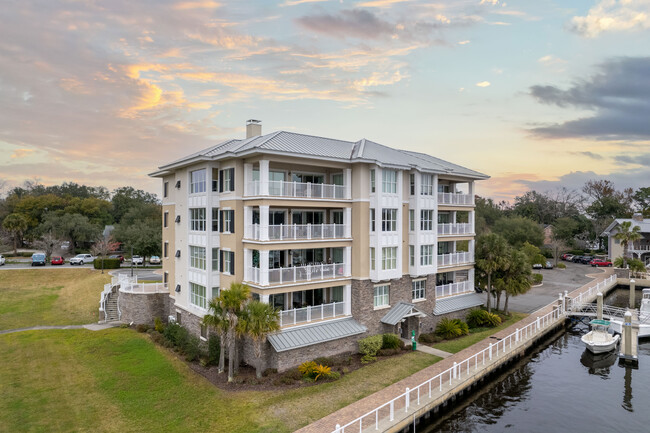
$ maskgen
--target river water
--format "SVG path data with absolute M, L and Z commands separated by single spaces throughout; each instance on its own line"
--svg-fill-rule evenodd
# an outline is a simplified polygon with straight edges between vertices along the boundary
M 590 432 L 650 432 L 650 339 L 641 340 L 639 346 L 639 369 L 619 366 L 617 353 L 595 357 L 586 351 L 580 337 L 589 330 L 587 325 L 577 324 L 558 337 L 541 346 L 538 351 L 522 359 L 463 402 L 456 402 L 453 410 L 441 417 L 433 424 L 416 429 L 417 433 L 450 432 Z M 605 299 L 605 304 L 626 306 L 629 290 L 616 290 Z

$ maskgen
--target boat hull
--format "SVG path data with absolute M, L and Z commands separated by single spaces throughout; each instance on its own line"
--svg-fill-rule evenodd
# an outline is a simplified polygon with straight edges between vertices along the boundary
M 639 329 L 638 338 L 645 338 L 650 337 L 650 323 L 642 323 L 638 325 Z M 623 330 L 623 321 L 615 319 L 610 319 L 611 324 L 610 325 L 610 329 L 619 334 L 622 334 Z
M 615 349 L 619 341 L 620 337 L 618 334 L 614 335 L 606 333 L 594 333 L 594 330 L 582 336 L 581 340 L 589 351 L 595 354 L 607 353 Z M 594 336 L 598 337 L 600 336 L 602 338 L 594 338 Z M 600 334 L 606 334 L 606 337 L 602 335 Z

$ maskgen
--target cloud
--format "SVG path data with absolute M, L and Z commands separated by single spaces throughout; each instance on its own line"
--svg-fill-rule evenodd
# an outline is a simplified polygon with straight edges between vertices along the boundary
M 464 41 L 459 41 L 458 44 L 461 45 L 465 45 L 470 43 L 470 40 L 462 40 Z
M 646 167 L 650 166 L 650 153 L 643 153 L 645 154 L 629 155 L 616 155 L 613 159 L 618 162 L 623 164 L 630 165 L 641 165 Z
M 282 6 L 293 6 L 306 3 L 313 3 L 329 1 L 330 0 L 288 0 L 283 3 L 279 5 Z
M 567 62 L 566 61 L 562 59 L 556 57 L 552 55 L 547 55 L 538 59 L 538 62 L 543 65 L 548 66 L 559 64 L 563 64 Z
M 609 0 L 601 0 L 597 5 L 590 9 L 586 16 L 576 16 L 572 18 L 569 28 L 573 31 L 583 36 L 591 38 L 598 36 L 601 32 L 613 32 L 643 30 L 650 28 L 650 0 L 625 0 L 621 1 Z
M 380 8 L 389 8 L 398 3 L 402 3 L 412 1 L 410 0 L 372 0 L 361 3 L 357 4 L 357 7 Z
M 544 138 L 593 138 L 601 140 L 650 140 L 650 79 L 650 57 L 623 57 L 609 60 L 598 66 L 599 73 L 586 79 L 576 80 L 570 88 L 564 90 L 552 85 L 538 85 L 530 87 L 530 95 L 541 103 L 566 108 L 573 107 L 579 109 L 592 111 L 593 115 L 555 124 L 539 126 L 530 130 L 534 135 Z
M 20 148 L 21 149 L 17 149 L 12 153 L 11 158 L 16 159 L 24 158 L 34 153 L 35 151 L 34 149 L 30 149 Z
M 221 3 L 209 0 L 202 0 L 204 1 L 184 2 L 178 3 L 173 6 L 173 9 L 178 10 L 205 9 L 215 9 L 221 7 Z
M 488 87 L 492 84 L 491 83 L 487 81 L 484 81 L 476 83 L 476 86 L 481 87 Z
M 312 31 L 338 38 L 344 38 L 349 37 L 365 39 L 379 39 L 394 34 L 396 30 L 395 26 L 386 21 L 381 20 L 375 15 L 369 11 L 358 9 L 344 10 L 335 15 L 331 14 L 326 14 L 310 15 L 299 18 L 297 22 L 304 27 Z
M 603 160 L 604 158 L 602 155 L 598 154 L 588 151 L 577 151 L 573 152 L 568 152 L 573 155 L 584 156 L 596 160 Z

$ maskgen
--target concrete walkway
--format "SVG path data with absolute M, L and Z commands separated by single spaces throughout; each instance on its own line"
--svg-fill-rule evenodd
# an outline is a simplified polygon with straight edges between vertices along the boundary
M 48 326 L 38 326 L 6 330 L 0 330 L 0 334 L 7 334 L 26 331 L 37 330 L 47 330 L 58 329 L 62 330 L 73 329 L 85 329 L 93 331 L 97 331 L 119 326 L 123 323 L 121 322 L 111 322 L 109 323 L 97 323 L 81 325 Z
M 428 346 L 424 344 L 418 343 L 415 350 L 425 353 L 443 358 L 451 357 L 454 354 L 447 352 Z M 403 338 L 400 339 L 409 347 L 412 343 L 411 341 Z

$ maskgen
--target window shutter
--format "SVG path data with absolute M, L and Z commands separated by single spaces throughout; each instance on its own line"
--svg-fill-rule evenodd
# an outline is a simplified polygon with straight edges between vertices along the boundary
M 219 232 L 223 233 L 223 225 L 224 215 L 224 211 L 219 211 Z
M 231 213 L 230 214 L 230 233 L 234 234 L 235 232 L 235 223 L 234 214 L 234 210 L 231 210 L 227 212 Z
M 223 272 L 223 265 L 224 251 L 220 250 L 219 253 L 219 272 Z
M 230 274 L 233 275 L 235 274 L 234 261 L 235 256 L 234 252 L 229 252 L 230 256 Z
M 230 191 L 235 191 L 235 180 L 234 173 L 235 175 L 235 170 L 234 168 L 230 168 Z
M 219 192 L 223 192 L 223 170 L 219 170 Z

